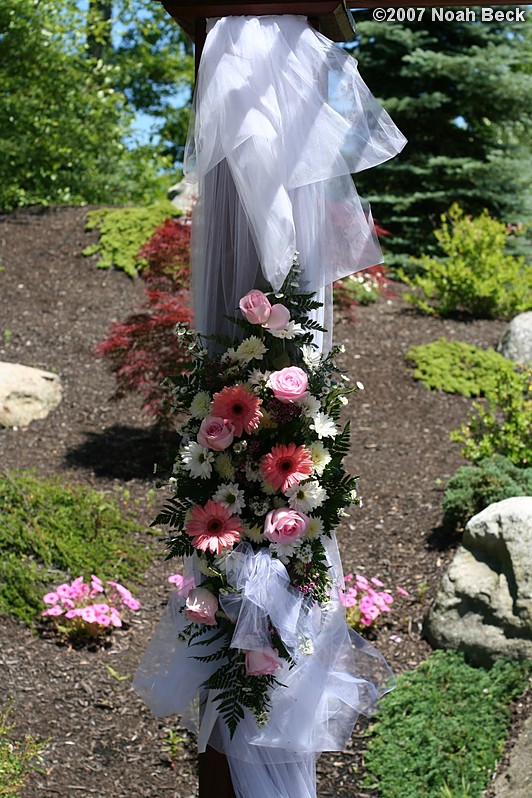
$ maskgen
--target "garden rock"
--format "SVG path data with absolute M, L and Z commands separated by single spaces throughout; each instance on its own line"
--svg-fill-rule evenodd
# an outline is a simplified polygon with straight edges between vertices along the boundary
M 532 495 L 506 499 L 490 505 L 471 519 L 466 526 L 463 541 L 450 565 L 425 625 L 426 636 L 435 647 L 455 648 L 464 652 L 473 663 L 487 665 L 502 657 L 523 660 L 532 660 Z
M 493 787 L 495 798 L 531 798 L 532 794 L 532 716 L 526 722 L 510 754 L 509 766 L 495 780 Z
M 184 213 L 191 213 L 197 198 L 197 185 L 189 183 L 184 179 L 168 189 L 168 199 L 180 210 Z
M 26 366 L 5 362 L 0 362 L 0 427 L 27 427 L 32 421 L 44 418 L 59 405 L 62 397 L 62 388 L 60 378 L 55 374 Z
M 532 310 L 518 315 L 512 319 L 498 347 L 499 352 L 507 358 L 515 362 L 532 365 Z

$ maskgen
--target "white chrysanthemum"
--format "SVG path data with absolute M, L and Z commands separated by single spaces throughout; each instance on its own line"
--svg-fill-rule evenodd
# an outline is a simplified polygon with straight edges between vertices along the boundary
M 262 476 L 260 470 L 253 467 L 253 466 L 250 462 L 246 462 L 245 467 L 245 473 L 246 479 L 250 482 L 255 482 L 260 481 Z
M 236 358 L 236 352 L 234 348 L 228 348 L 224 353 L 221 358 L 221 363 L 225 363 L 234 362 Z
M 312 655 L 314 652 L 314 646 L 313 641 L 309 638 L 302 638 L 299 648 L 302 654 L 307 655 Z
M 271 543 L 269 548 L 271 553 L 277 556 L 277 557 L 284 565 L 288 564 L 290 558 L 294 556 L 299 548 L 302 544 L 302 539 L 298 539 L 288 544 Z
M 253 360 L 261 360 L 267 349 L 262 340 L 256 336 L 251 336 L 243 341 L 238 347 L 235 354 L 235 359 L 242 364 L 247 364 Z
M 309 427 L 314 430 L 320 439 L 327 437 L 335 437 L 338 433 L 335 422 L 330 416 L 322 412 L 318 412 L 313 417 L 312 422 Z
M 324 527 L 323 522 L 319 517 L 312 517 L 308 526 L 304 537 L 308 539 L 314 539 L 318 538 L 322 535 L 324 531 Z
M 290 321 L 284 329 L 278 330 L 268 329 L 268 332 L 273 336 L 277 338 L 286 339 L 290 340 L 294 338 L 299 335 L 303 335 L 305 331 L 301 325 L 301 324 Z
M 322 475 L 326 467 L 330 462 L 332 458 L 328 450 L 321 441 L 315 441 L 308 447 L 311 457 L 315 472 L 318 476 Z
M 244 528 L 243 537 L 254 542 L 259 543 L 264 540 L 263 534 L 263 530 L 262 526 L 258 525 L 245 525 Z
M 318 399 L 310 394 L 308 394 L 302 401 L 298 403 L 302 411 L 305 416 L 311 418 L 315 416 L 320 410 L 321 405 Z
M 234 514 L 240 514 L 245 506 L 245 494 L 236 483 L 222 484 L 212 498 L 228 509 Z
M 235 476 L 235 470 L 231 458 L 229 454 L 224 452 L 218 455 L 215 460 L 215 469 L 218 474 L 224 479 L 233 480 Z
M 310 345 L 304 344 L 301 348 L 302 353 L 304 362 L 309 368 L 314 369 L 320 365 L 322 357 L 320 351 L 315 347 Z
M 299 483 L 289 488 L 285 491 L 290 507 L 302 513 L 308 513 L 321 506 L 328 497 L 326 490 L 321 486 L 317 480 L 311 480 Z
M 250 373 L 248 380 L 249 385 L 254 386 L 260 386 L 266 383 L 269 378 L 271 374 L 271 371 L 262 371 L 258 369 L 253 369 Z
M 202 391 L 197 393 L 192 402 L 189 409 L 190 414 L 193 418 L 202 419 L 206 418 L 209 414 L 210 410 L 210 397 L 208 393 Z
M 181 449 L 181 459 L 186 469 L 190 472 L 192 476 L 204 479 L 209 477 L 212 472 L 212 466 L 214 459 L 214 453 L 203 447 L 196 442 L 191 442 Z

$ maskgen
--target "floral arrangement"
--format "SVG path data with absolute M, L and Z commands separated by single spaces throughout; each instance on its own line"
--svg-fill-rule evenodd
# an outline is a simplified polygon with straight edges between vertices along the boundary
M 288 583 L 292 593 L 302 596 L 310 609 L 316 601 L 324 606 L 329 600 L 333 581 L 325 543 L 349 506 L 358 504 L 357 478 L 346 473 L 341 462 L 349 449 L 349 424 L 339 428 L 340 413 L 349 393 L 364 388 L 360 383 L 350 388 L 345 375 L 335 380 L 337 347 L 323 357 L 314 343 L 314 332 L 324 332 L 310 314 L 321 306 L 311 294 L 299 293 L 297 261 L 279 294 L 252 290 L 240 300 L 240 315 L 232 320 L 242 334 L 235 341 L 214 336 L 207 350 L 205 338 L 181 324 L 177 334 L 192 356 L 188 372 L 173 378 L 175 411 L 187 413 L 179 429 L 182 439 L 170 481 L 172 495 L 153 525 L 169 525 L 168 557 L 193 555 L 194 572 L 201 575 L 183 597 L 182 611 L 187 622 L 180 638 L 194 648 L 220 640 L 216 653 L 194 658 L 205 661 L 217 660 L 221 664 L 202 687 L 216 691 L 218 708 L 232 735 L 247 708 L 260 724 L 267 719 L 269 690 L 276 681 L 275 673 L 293 660 L 272 617 L 267 618 L 268 645 L 235 649 L 234 634 L 237 621 L 230 604 L 241 597 L 242 590 L 229 575 L 232 554 L 264 554 Z M 186 581 L 176 576 L 174 582 L 182 592 Z
M 108 580 L 105 585 L 99 577 L 92 575 L 90 583 L 84 581 L 81 575 L 71 583 L 63 583 L 43 597 L 43 601 L 48 607 L 41 616 L 53 619 L 56 629 L 68 639 L 96 639 L 104 636 L 114 627 L 123 627 L 122 613 L 126 609 L 137 611 L 140 607 L 139 601 L 133 597 L 129 590 L 117 582 Z
M 347 623 L 359 633 L 374 626 L 384 613 L 389 613 L 394 602 L 394 597 L 391 591 L 385 588 L 383 582 L 376 577 L 368 578 L 362 574 L 349 574 L 345 575 L 345 587 L 340 593 L 340 599 L 346 610 Z M 396 592 L 401 596 L 406 597 L 410 595 L 402 586 L 396 586 Z

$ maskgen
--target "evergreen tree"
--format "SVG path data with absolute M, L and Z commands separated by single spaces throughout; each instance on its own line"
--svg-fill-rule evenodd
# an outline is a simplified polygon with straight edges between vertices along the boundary
M 359 192 L 373 203 L 373 211 L 380 223 L 392 233 L 386 244 L 389 251 L 388 263 L 412 268 L 408 258 L 435 247 L 432 230 L 440 224 L 440 215 L 456 201 L 467 213 L 478 214 L 485 208 L 494 216 L 508 223 L 525 222 L 532 217 L 530 186 L 532 173 L 529 134 L 532 111 L 532 75 L 530 71 L 530 23 L 468 22 L 432 20 L 433 9 L 425 8 L 421 21 L 376 23 L 371 21 L 371 11 L 356 12 L 358 38 L 352 51 L 359 62 L 361 74 L 410 142 L 402 153 L 388 163 L 355 176 Z

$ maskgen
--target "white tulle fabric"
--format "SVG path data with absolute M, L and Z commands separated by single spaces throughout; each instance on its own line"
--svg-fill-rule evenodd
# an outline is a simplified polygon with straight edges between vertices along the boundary
M 369 207 L 360 200 L 351 175 L 392 158 L 407 142 L 360 77 L 354 58 L 311 28 L 305 18 L 287 15 L 266 17 L 229 17 L 210 21 L 195 93 L 193 122 L 190 129 L 185 160 L 186 179 L 199 182 L 199 202 L 195 212 L 193 246 L 196 327 L 207 333 L 232 331 L 223 320 L 223 313 L 235 313 L 240 297 L 253 287 L 270 287 L 279 290 L 293 262 L 294 253 L 299 250 L 306 290 L 321 292 L 337 279 L 383 261 Z

